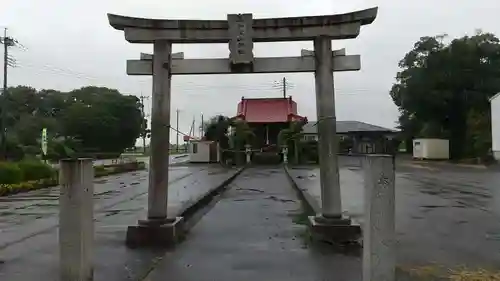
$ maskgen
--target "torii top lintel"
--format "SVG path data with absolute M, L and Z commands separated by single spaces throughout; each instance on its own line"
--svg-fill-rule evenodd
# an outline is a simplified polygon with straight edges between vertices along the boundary
M 318 36 L 326 36 L 335 39 L 348 39 L 358 37 L 360 30 L 360 26 L 370 24 L 376 19 L 378 7 L 342 14 L 318 16 L 278 18 L 252 19 L 252 42 L 298 41 L 311 40 Z M 175 43 L 225 43 L 230 41 L 229 25 L 227 20 L 172 20 L 139 18 L 108 14 L 109 23 L 113 28 L 124 31 L 126 40 L 132 43 L 151 43 L 157 40 L 165 39 Z

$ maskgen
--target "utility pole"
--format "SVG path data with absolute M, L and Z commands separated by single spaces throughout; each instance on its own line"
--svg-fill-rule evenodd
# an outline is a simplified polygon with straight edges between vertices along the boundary
M 142 137 L 143 149 L 143 153 L 146 154 L 146 142 L 147 132 L 146 134 L 147 123 L 146 116 L 144 108 L 145 108 L 144 103 L 144 99 L 148 99 L 150 97 L 144 96 L 141 94 L 140 98 L 141 104 L 141 112 L 143 121 L 142 124 Z
M 204 134 L 204 117 L 202 113 L 201 116 L 201 134 L 200 138 L 203 138 Z
M 282 86 L 283 96 L 283 98 L 286 98 L 286 88 L 287 84 L 286 77 L 283 77 L 282 84 L 283 88 Z
M 283 77 L 282 79 L 278 81 L 274 81 L 273 88 L 279 90 L 282 94 L 283 98 L 286 98 L 287 96 L 287 91 L 288 89 L 292 89 L 295 86 L 288 81 L 286 77 Z
M 4 45 L 3 70 L 3 87 L 2 94 L 4 99 L 1 103 L 0 130 L 1 128 L 0 137 L 0 159 L 6 159 L 7 155 L 7 143 L 6 139 L 7 129 L 7 116 L 6 112 L 7 108 L 7 89 L 8 81 L 7 83 L 8 73 L 8 66 L 14 66 L 15 60 L 9 57 L 8 52 L 8 48 L 14 46 L 18 44 L 16 40 L 12 38 L 7 36 L 7 28 L 4 28 L 4 33 L 3 37 L 0 37 L 0 43 Z
M 176 150 L 179 154 L 179 111 L 181 110 L 177 109 L 176 110 Z

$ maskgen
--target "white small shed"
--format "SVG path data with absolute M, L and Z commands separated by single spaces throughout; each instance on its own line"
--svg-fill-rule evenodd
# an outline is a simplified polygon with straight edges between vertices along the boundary
M 218 144 L 212 141 L 194 140 L 190 140 L 188 147 L 189 157 L 189 162 L 196 163 L 210 163 L 219 161 Z
M 413 139 L 413 158 L 419 159 L 440 160 L 447 160 L 450 158 L 449 147 L 449 140 L 445 139 L 420 138 L 422 139 Z
M 493 155 L 496 160 L 500 160 L 500 93 L 499 93 L 490 98 L 491 112 L 491 126 L 492 146 L 492 151 Z

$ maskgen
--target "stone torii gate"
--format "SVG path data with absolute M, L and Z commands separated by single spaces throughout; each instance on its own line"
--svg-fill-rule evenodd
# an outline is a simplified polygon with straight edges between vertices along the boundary
M 344 50 L 332 51 L 331 40 L 356 38 L 359 34 L 361 26 L 370 24 L 376 19 L 377 7 L 351 13 L 323 16 L 258 19 L 253 19 L 252 14 L 229 14 L 226 20 L 166 20 L 137 18 L 108 14 L 109 24 L 116 29 L 123 31 L 128 42 L 153 44 L 153 54 L 141 54 L 140 60 L 127 60 L 127 74 L 132 75 L 153 75 L 151 134 L 151 161 L 148 194 L 148 211 L 146 220 L 140 220 L 136 226 L 129 226 L 127 233 L 127 244 L 131 246 L 153 245 L 166 246 L 176 242 L 182 231 L 183 217 L 172 218 L 167 215 L 168 188 L 168 161 L 169 157 L 171 80 L 171 75 L 311 72 L 315 72 L 316 103 L 318 123 L 322 212 L 310 220 L 313 232 L 323 239 L 337 241 L 357 239 L 360 234 L 360 228 L 351 224 L 350 219 L 342 216 L 339 176 L 337 158 L 336 123 L 333 78 L 333 71 L 354 71 L 360 69 L 360 55 L 346 56 Z M 314 43 L 314 51 L 303 50 L 300 57 L 288 57 L 254 58 L 252 42 L 305 41 L 311 39 Z M 228 43 L 230 52 L 229 58 L 205 59 L 184 59 L 184 53 L 172 53 L 172 43 Z

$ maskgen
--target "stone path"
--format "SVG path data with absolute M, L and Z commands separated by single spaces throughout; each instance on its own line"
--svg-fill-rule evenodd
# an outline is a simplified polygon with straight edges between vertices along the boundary
M 201 220 L 191 231 L 186 241 L 177 247 L 174 252 L 168 253 L 145 280 L 150 281 L 170 280 L 175 281 L 233 281 L 278 280 L 294 281 L 361 280 L 361 265 L 359 256 L 347 256 L 339 254 L 328 254 L 309 247 L 302 208 L 294 190 L 289 184 L 282 168 L 254 168 L 245 170 L 231 185 L 231 189 L 224 193 L 220 200 Z

